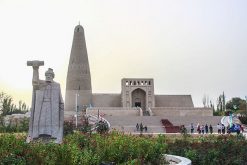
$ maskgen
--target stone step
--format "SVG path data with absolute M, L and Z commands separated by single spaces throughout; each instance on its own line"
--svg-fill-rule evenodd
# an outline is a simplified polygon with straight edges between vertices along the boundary
M 109 121 L 111 125 L 112 130 L 113 128 L 121 131 L 130 132 L 136 132 L 136 127 L 135 127 L 137 123 L 142 123 L 144 127 L 145 125 L 148 127 L 148 131 L 157 133 L 158 132 L 163 133 L 165 129 L 160 121 L 162 120 L 160 119 L 167 119 L 175 126 L 185 125 L 185 127 L 189 130 L 190 130 L 190 126 L 192 122 L 195 128 L 197 124 L 197 123 L 204 124 L 205 126 L 206 122 L 209 126 L 211 123 L 214 128 L 214 130 L 216 130 L 216 126 L 220 121 L 221 117 L 219 116 L 215 116 L 197 117 L 193 116 L 175 117 L 168 116 L 170 117 L 160 116 L 127 116 L 129 117 L 123 116 L 125 117 L 117 116 L 108 116 L 104 118 Z

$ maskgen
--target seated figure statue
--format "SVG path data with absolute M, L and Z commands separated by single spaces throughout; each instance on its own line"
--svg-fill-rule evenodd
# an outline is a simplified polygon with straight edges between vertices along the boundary
M 29 125 L 29 131 L 28 135 L 27 142 L 37 139 L 41 139 L 41 141 L 50 142 L 53 138 L 55 143 L 62 143 L 63 133 L 64 111 L 64 105 L 61 93 L 60 85 L 52 80 L 55 76 L 53 71 L 50 67 L 45 73 L 46 80 L 39 80 L 39 71 L 38 73 L 39 66 L 35 65 L 32 65 L 33 69 L 33 81 L 32 79 L 33 89 L 32 104 L 30 120 Z

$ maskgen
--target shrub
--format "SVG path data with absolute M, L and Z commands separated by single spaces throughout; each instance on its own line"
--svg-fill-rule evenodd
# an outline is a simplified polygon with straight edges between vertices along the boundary
M 114 131 L 108 134 L 92 134 L 91 137 L 86 134 L 78 132 L 65 136 L 63 144 L 53 144 L 55 143 L 44 144 L 37 142 L 32 142 L 28 144 L 25 142 L 26 134 L 0 134 L 0 164 L 70 164 L 75 165 L 80 164 L 95 165 L 105 162 L 113 162 L 116 164 L 164 164 L 163 155 L 164 153 L 177 155 L 187 157 L 192 160 L 192 164 L 222 164 L 226 165 L 235 164 L 246 164 L 247 160 L 246 154 L 247 152 L 247 142 L 243 136 L 235 136 L 231 135 L 219 136 L 210 136 L 192 137 L 171 139 L 161 135 L 157 137 L 151 137 L 128 135 Z
M 0 121 L 0 133 L 7 133 L 22 132 L 27 132 L 29 128 L 29 118 L 25 117 L 25 118 L 21 120 L 19 124 L 15 124 L 9 123 L 8 125 L 4 125 L 4 124 L 5 123 Z
M 101 134 L 105 133 L 109 131 L 109 127 L 106 121 L 103 121 L 101 120 L 97 122 L 96 125 L 96 131 Z
M 64 121 L 64 129 L 63 133 L 64 135 L 73 134 L 75 127 L 75 126 L 72 121 Z
M 245 164 L 247 161 L 246 155 L 247 147 L 247 141 L 241 136 L 226 135 L 224 136 L 205 136 L 197 138 L 185 139 L 187 140 L 181 139 L 177 140 L 168 142 L 168 153 L 182 156 L 187 157 L 192 160 L 193 165 L 194 164 L 200 164 L 204 165 L 211 164 L 230 164 Z
M 70 134 L 65 137 L 63 144 L 58 144 L 52 143 L 44 144 L 37 141 L 29 143 L 29 144 L 25 142 L 26 134 L 4 134 L 0 135 L 0 162 L 4 164 L 73 164 L 99 164 L 102 162 L 114 162 L 118 164 L 125 164 L 128 162 L 134 163 L 136 162 L 156 164 L 163 164 L 162 154 L 167 150 L 163 135 L 157 138 L 142 137 L 127 135 L 117 132 L 113 132 L 109 134 L 92 134 L 91 138 L 88 134 L 83 134 L 79 132 L 75 132 L 74 134 Z
M 240 116 L 239 119 L 240 120 L 242 124 L 247 124 L 247 116 Z

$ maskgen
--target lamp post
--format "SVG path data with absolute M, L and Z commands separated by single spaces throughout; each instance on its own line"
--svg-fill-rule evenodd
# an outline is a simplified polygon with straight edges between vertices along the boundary
M 75 96 L 75 102 L 76 110 L 75 108 L 76 112 L 76 116 L 75 114 L 76 120 L 76 127 L 77 129 L 78 121 L 78 99 L 77 101 L 78 97 L 78 91 Z

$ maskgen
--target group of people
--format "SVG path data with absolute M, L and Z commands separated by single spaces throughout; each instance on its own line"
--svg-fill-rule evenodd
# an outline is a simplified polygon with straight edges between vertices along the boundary
M 218 123 L 217 126 L 218 134 L 225 134 L 226 132 L 226 126 L 225 128 L 224 124 L 222 124 Z
M 219 124 L 217 124 L 218 134 L 222 134 L 234 132 L 237 132 L 238 135 L 241 131 L 243 134 L 244 130 L 244 127 L 242 125 L 238 124 L 233 124 L 232 123 L 231 128 L 229 124 L 226 128 L 224 125 L 224 124 L 217 123 Z
M 208 126 L 207 124 L 203 125 L 200 125 L 198 122 L 196 129 L 196 130 L 198 133 L 199 134 L 208 134 L 208 133 L 212 134 L 213 132 L 213 128 L 211 124 Z M 191 134 L 194 133 L 194 126 L 192 122 L 191 125 Z
M 142 132 L 144 131 L 147 132 L 147 126 L 145 125 L 144 127 L 142 123 L 138 124 L 137 122 L 136 126 L 136 130 Z
M 213 132 L 213 127 L 210 123 L 209 127 L 207 124 L 203 125 L 201 125 L 198 123 L 196 127 L 196 130 L 198 134 L 208 134 L 208 133 L 212 134 Z M 228 133 L 229 125 L 227 128 L 224 124 L 218 123 L 216 127 L 217 129 L 218 134 L 223 134 Z M 191 133 L 192 135 L 195 131 L 193 123 L 191 123 Z M 241 128 L 240 129 L 243 133 L 243 127 L 240 125 Z

